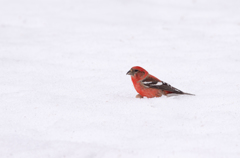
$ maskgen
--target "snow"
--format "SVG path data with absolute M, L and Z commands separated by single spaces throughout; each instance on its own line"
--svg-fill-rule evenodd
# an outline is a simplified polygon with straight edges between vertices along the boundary
M 169 0 L 101 0 L 34 0 L 9 0 L 1 1 L 0 10 L 0 146 L 0 154 L 2 158 L 25 158 L 29 157 L 40 158 L 44 157 L 55 158 L 155 158 L 240 158 L 240 86 L 239 82 L 240 76 L 240 0 L 183 0 L 179 1 Z M 196 96 L 178 96 L 147 99 L 138 99 L 130 78 L 126 73 L 132 66 L 141 66 L 153 75 L 179 89 L 185 92 L 196 94 Z

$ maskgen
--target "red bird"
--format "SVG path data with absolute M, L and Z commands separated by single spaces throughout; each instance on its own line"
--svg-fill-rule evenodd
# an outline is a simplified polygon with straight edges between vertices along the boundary
M 127 72 L 127 75 L 131 75 L 131 77 L 134 87 L 139 94 L 135 96 L 137 97 L 135 98 L 143 98 L 144 96 L 148 98 L 159 97 L 163 96 L 161 95 L 176 94 L 181 94 L 192 95 L 194 94 L 185 93 L 178 89 L 173 87 L 169 84 L 160 80 L 157 78 L 149 74 L 146 70 L 141 67 L 137 66 L 133 67 Z

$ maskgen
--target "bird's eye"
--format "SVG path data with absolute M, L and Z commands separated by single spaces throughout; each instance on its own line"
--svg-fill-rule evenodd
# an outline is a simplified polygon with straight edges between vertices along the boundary
M 138 72 L 138 70 L 134 70 L 134 72 Z

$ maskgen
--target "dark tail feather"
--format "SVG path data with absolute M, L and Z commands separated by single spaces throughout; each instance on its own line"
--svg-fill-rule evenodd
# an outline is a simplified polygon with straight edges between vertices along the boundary
M 183 91 L 183 94 L 187 95 L 191 95 L 195 96 L 195 94 L 185 93 Z
M 195 96 L 195 94 L 185 93 L 181 91 L 179 92 L 174 92 L 166 94 L 164 94 L 168 97 L 182 95 L 190 95 Z
M 186 95 L 191 95 L 195 96 L 195 94 L 187 93 L 186 93 L 182 91 L 178 90 L 179 91 L 171 92 L 175 94 Z

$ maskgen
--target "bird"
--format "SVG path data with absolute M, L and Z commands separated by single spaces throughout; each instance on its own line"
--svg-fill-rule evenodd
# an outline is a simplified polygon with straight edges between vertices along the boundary
M 139 66 L 133 66 L 127 73 L 127 75 L 131 75 L 131 79 L 135 89 L 138 93 L 136 96 L 136 98 L 141 98 L 145 97 L 149 98 L 160 97 L 163 95 L 169 96 L 174 95 L 193 95 L 195 94 L 186 93 L 176 88 L 165 82 L 160 80 L 154 76 L 150 74 L 143 68 Z

